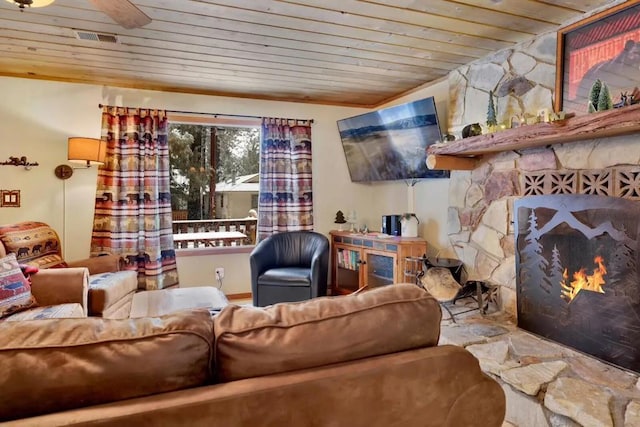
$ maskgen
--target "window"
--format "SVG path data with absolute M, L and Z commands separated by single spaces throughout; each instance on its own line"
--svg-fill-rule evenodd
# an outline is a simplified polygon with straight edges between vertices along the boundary
M 170 117 L 169 136 L 169 152 L 171 176 L 171 204 L 173 215 L 174 240 L 183 248 L 191 248 L 212 246 L 254 245 L 257 220 L 252 210 L 256 210 L 259 190 L 260 134 L 259 122 L 253 121 L 252 125 L 221 125 L 212 118 L 205 123 L 183 122 Z M 194 233 L 209 233 L 204 235 Z

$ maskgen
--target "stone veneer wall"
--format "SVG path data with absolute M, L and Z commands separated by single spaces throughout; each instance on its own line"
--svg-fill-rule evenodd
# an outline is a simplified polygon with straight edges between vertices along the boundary
M 452 171 L 449 190 L 448 235 L 456 254 L 465 264 L 469 279 L 484 280 L 500 287 L 501 308 L 512 316 L 516 316 L 516 288 L 512 202 L 534 188 L 550 191 L 621 195 L 615 177 L 621 171 L 627 171 L 633 186 L 638 187 L 637 177 L 640 173 L 640 134 L 627 136 L 589 140 L 515 152 L 507 152 L 485 157 L 479 167 L 472 171 Z M 498 123 L 508 122 L 515 115 L 536 115 L 540 109 L 552 110 L 555 81 L 556 34 L 550 33 L 534 40 L 499 52 L 453 71 L 449 76 L 450 99 L 449 114 L 449 132 L 460 138 L 460 131 L 465 125 L 477 122 L 485 124 L 490 90 L 498 95 L 496 104 Z M 600 192 L 601 185 L 587 185 L 590 179 L 608 176 L 612 183 L 605 184 L 614 190 Z M 535 182 L 537 177 L 549 183 Z M 562 182 L 567 176 L 572 177 L 568 182 Z

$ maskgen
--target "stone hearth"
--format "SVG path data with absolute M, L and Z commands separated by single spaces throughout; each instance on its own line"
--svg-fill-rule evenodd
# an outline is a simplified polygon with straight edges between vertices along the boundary
M 626 426 L 640 425 L 640 386 L 637 375 L 604 363 L 563 346 L 537 337 L 516 327 L 506 315 L 499 313 L 483 317 L 476 313 L 456 316 L 457 323 L 452 323 L 444 314 L 440 344 L 451 344 L 465 347 L 479 359 L 483 371 L 494 378 L 503 386 L 507 399 L 507 412 L 505 426 L 527 427 Z

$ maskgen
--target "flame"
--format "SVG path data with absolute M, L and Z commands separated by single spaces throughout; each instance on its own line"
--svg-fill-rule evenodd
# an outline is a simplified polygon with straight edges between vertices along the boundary
M 585 272 L 585 268 L 582 268 L 573 274 L 573 280 L 567 286 L 568 274 L 567 268 L 564 270 L 563 279 L 560 283 L 561 287 L 561 296 L 570 303 L 577 295 L 581 290 L 604 293 L 602 286 L 606 283 L 603 276 L 607 275 L 607 270 L 602 257 L 600 256 L 596 256 L 593 261 L 598 267 L 594 269 L 592 275 L 587 275 Z

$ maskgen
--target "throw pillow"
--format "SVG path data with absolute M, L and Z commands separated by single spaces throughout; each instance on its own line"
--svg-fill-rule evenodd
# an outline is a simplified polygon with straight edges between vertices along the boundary
M 0 318 L 8 316 L 19 311 L 25 310 L 37 305 L 35 299 L 31 293 L 31 288 L 29 282 L 23 274 L 14 254 L 12 253 L 3 258 L 0 258 Z
M 0 226 L 0 240 L 4 246 L 6 253 L 15 253 L 20 263 L 32 265 L 43 269 L 46 268 L 67 267 L 62 257 L 59 237 L 55 231 L 45 223 L 32 221 L 28 221 L 15 224 Z

